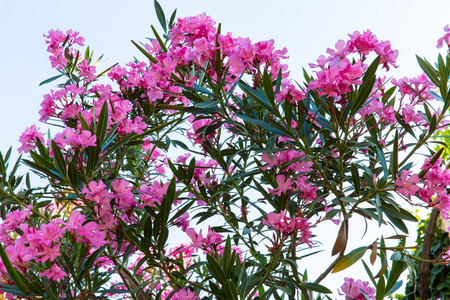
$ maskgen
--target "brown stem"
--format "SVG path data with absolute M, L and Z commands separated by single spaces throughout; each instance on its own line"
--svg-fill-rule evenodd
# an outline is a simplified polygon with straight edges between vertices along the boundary
M 431 246 L 437 221 L 440 212 L 435 207 L 432 211 L 425 233 L 423 243 L 422 258 L 426 260 L 430 260 L 430 254 Z M 421 263 L 419 276 L 420 288 L 420 299 L 428 299 L 430 290 L 429 281 L 429 275 L 430 263 L 423 261 Z

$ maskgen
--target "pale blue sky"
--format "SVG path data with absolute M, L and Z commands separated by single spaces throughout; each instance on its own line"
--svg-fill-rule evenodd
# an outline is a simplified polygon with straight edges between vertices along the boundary
M 222 24 L 223 32 L 231 32 L 236 36 L 250 37 L 254 41 L 274 39 L 276 48 L 288 47 L 290 57 L 289 64 L 293 78 L 301 79 L 301 67 L 307 67 L 307 62 L 313 62 L 339 39 L 346 39 L 348 33 L 359 30 L 371 29 L 381 40 L 391 40 L 393 48 L 400 51 L 398 63 L 401 67 L 397 73 L 401 76 L 419 73 L 414 53 L 433 59 L 438 55 L 435 46 L 437 38 L 443 33 L 442 28 L 449 22 L 450 0 L 434 1 L 349 1 L 320 0 L 316 1 L 255 1 L 231 0 L 227 1 L 203 0 L 180 1 L 170 0 L 160 0 L 161 4 L 168 15 L 177 7 L 179 16 L 188 16 L 205 12 Z M 43 95 L 53 86 L 38 87 L 40 82 L 58 73 L 51 69 L 42 35 L 50 29 L 72 29 L 80 32 L 96 55 L 104 54 L 104 64 L 97 68 L 102 69 L 117 62 L 124 64 L 139 54 L 129 40 L 142 41 L 151 35 L 150 24 L 159 26 L 153 8 L 153 1 L 130 1 L 44 0 L 38 1 L 0 0 L 0 31 L 2 39 L 0 69 L 0 83 L 2 90 L 0 117 L 0 150 L 4 151 L 10 145 L 18 146 L 17 138 L 25 128 L 38 120 L 38 112 Z
M 290 58 L 288 62 L 294 79 L 301 81 L 301 67 L 307 67 L 307 62 L 313 62 L 339 39 L 346 39 L 348 33 L 370 29 L 380 40 L 391 40 L 392 48 L 399 50 L 397 77 L 418 75 L 419 71 L 414 54 L 427 57 L 432 62 L 437 56 L 436 41 L 443 33 L 443 27 L 450 22 L 450 0 L 410 1 L 387 0 L 373 1 L 352 0 L 280 1 L 254 0 L 250 1 L 240 0 L 217 1 L 213 0 L 194 0 L 190 1 L 160 0 L 167 16 L 177 7 L 179 18 L 205 12 L 218 22 L 222 23 L 223 32 L 232 32 L 234 36 L 250 37 L 252 41 L 274 39 L 276 48 L 287 47 Z M 57 74 L 51 67 L 42 35 L 50 29 L 73 30 L 79 31 L 96 55 L 104 54 L 104 63 L 97 68 L 102 70 L 117 62 L 123 65 L 135 56 L 143 58 L 129 40 L 144 41 L 145 37 L 152 37 L 150 25 L 160 28 L 153 7 L 153 1 L 134 0 L 130 1 L 70 0 L 42 0 L 38 1 L 0 0 L 0 30 L 2 42 L 0 48 L 0 84 L 1 88 L 0 133 L 0 151 L 5 152 L 9 146 L 19 147 L 18 138 L 25 128 L 36 122 L 42 130 L 46 126 L 38 123 L 40 105 L 43 95 L 53 88 L 52 84 L 39 87 L 40 82 Z M 326 283 L 336 287 L 342 285 L 342 278 L 356 273 L 352 271 Z M 325 268 L 315 260 L 311 273 L 317 274 Z M 330 224 L 330 229 L 333 233 L 338 230 Z M 356 234 L 357 242 L 363 231 Z

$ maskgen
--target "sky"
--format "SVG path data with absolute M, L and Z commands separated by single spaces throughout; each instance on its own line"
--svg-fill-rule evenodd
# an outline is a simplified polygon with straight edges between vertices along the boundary
M 369 29 L 381 40 L 390 40 L 394 49 L 399 49 L 398 68 L 393 74 L 397 77 L 415 77 L 421 73 L 415 54 L 434 62 L 437 56 L 436 41 L 443 33 L 443 27 L 450 22 L 450 1 L 446 0 L 382 0 L 374 1 L 352 0 L 281 1 L 253 0 L 191 0 L 187 1 L 159 0 L 168 17 L 176 7 L 178 17 L 192 16 L 205 12 L 218 23 L 222 23 L 222 33 L 232 32 L 234 36 L 248 37 L 254 42 L 262 40 L 274 39 L 276 48 L 286 47 L 290 57 L 287 62 L 293 78 L 302 81 L 302 67 L 308 68 L 308 62 L 313 62 L 329 48 L 333 48 L 338 39 L 347 39 L 349 33 Z M 5 152 L 11 146 L 16 150 L 19 146 L 18 138 L 25 128 L 36 123 L 44 132 L 47 127 L 38 122 L 40 105 L 44 95 L 54 86 L 50 84 L 39 87 L 39 82 L 58 74 L 50 65 L 43 36 L 49 29 L 74 30 L 86 38 L 86 45 L 95 51 L 94 57 L 104 54 L 103 62 L 96 70 L 103 70 L 118 62 L 122 65 L 136 57 L 144 59 L 130 41 L 144 41 L 146 37 L 152 37 L 150 24 L 160 29 L 153 7 L 153 1 L 132 0 L 128 1 L 104 0 L 51 0 L 30 1 L 16 0 L 0 0 L 0 32 L 2 40 L 0 48 L 0 84 L 1 88 L 0 131 L 0 151 Z M 349 273 L 337 277 L 326 283 L 336 287 L 342 285 L 342 277 L 356 274 L 353 268 Z M 315 260 L 310 271 L 317 276 L 326 267 L 321 265 L 322 260 Z M 361 246 L 359 239 L 363 232 L 363 225 L 354 233 L 356 246 Z M 330 226 L 322 232 L 331 231 L 330 240 L 338 229 Z M 360 268 L 357 274 L 364 273 Z M 327 252 L 323 257 L 330 256 Z

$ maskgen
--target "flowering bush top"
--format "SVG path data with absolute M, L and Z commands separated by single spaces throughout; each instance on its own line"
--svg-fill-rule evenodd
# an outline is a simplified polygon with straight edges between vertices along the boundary
M 43 83 L 65 78 L 64 82 L 44 97 L 39 113 L 43 122 L 57 122 L 63 128 L 47 140 L 34 124 L 20 138 L 22 145 L 18 151 L 30 154 L 23 162 L 49 182 L 44 188 L 33 188 L 27 179 L 27 190 L 18 189 L 22 178 L 5 172 L 10 153 L 0 156 L 0 181 L 4 202 L 0 227 L 1 289 L 10 297 L 58 299 L 125 297 L 132 299 L 264 299 L 285 297 L 310 299 L 312 292 L 324 294 L 333 292 L 320 283 L 329 275 L 349 267 L 369 252 L 372 265 L 379 256 L 382 266 L 376 277 L 365 263 L 371 283 L 347 278 L 340 290 L 347 299 L 380 299 L 399 288 L 398 277 L 415 258 L 406 249 L 404 236 L 398 235 L 398 244 L 388 247 L 384 238 L 375 237 L 372 244 L 349 250 L 346 244 L 351 237 L 348 219 L 357 214 L 381 226 L 388 223 L 408 235 L 404 221 L 417 221 L 401 204 L 438 208 L 447 219 L 450 200 L 446 187 L 450 177 L 440 158 L 442 151 L 432 152 L 422 164 L 416 157 L 437 130 L 448 124 L 444 117 L 450 105 L 450 94 L 447 84 L 450 64 L 439 57 L 437 69 L 425 60 L 417 58 L 426 75 L 389 81 L 376 74 L 380 65 L 387 71 L 396 66 L 398 51 L 392 50 L 390 42 L 380 40 L 369 30 L 350 34 L 347 41 L 339 41 L 311 66 L 316 69 L 313 76 L 306 74 L 304 85 L 294 84 L 284 63 L 288 50 L 275 48 L 273 40 L 254 43 L 249 39 L 221 33 L 221 27 L 205 14 L 176 20 L 174 13 L 168 21 L 155 0 L 156 12 L 165 33 L 161 37 L 152 26 L 155 37 L 149 44 L 134 43 L 146 59 L 98 72 L 89 48 L 83 53 L 77 48 L 86 42 L 76 31 L 51 30 L 45 37 L 52 65 L 60 74 Z M 315 226 L 328 220 L 337 224 L 337 236 L 331 254 L 337 258 L 317 279 L 311 281 L 301 267 L 302 259 L 314 254 L 322 237 L 314 235 Z M 189 242 L 169 248 L 169 237 L 184 234 Z M 396 255 L 388 269 L 387 251 L 395 251 Z M 448 255 L 433 262 L 446 264 Z M 420 172 L 415 171 L 413 163 L 423 165 Z

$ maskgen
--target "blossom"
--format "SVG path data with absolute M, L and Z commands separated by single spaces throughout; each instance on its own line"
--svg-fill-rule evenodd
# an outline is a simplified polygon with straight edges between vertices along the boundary
M 297 217 L 293 218 L 288 218 L 282 210 L 279 214 L 272 212 L 267 214 L 266 219 L 262 219 L 262 224 L 265 225 L 272 226 L 272 229 L 276 230 L 282 233 L 289 234 L 298 231 L 301 233 L 301 237 L 302 241 L 310 246 L 313 244 L 310 240 L 312 236 L 312 232 L 310 231 L 311 225 L 306 218 Z
M 56 280 L 63 279 L 68 276 L 57 264 L 52 264 L 52 268 L 48 269 L 43 272 L 40 273 L 39 272 L 40 276 L 44 276 L 48 278 L 48 279 L 52 279 L 56 281 Z
M 291 190 L 293 189 L 292 184 L 292 178 L 285 179 L 285 176 L 283 175 L 277 175 L 276 180 L 278 187 L 274 189 L 270 189 L 269 187 L 269 193 L 281 196 L 281 193 L 285 193 L 289 190 Z
M 23 152 L 27 153 L 31 150 L 33 150 L 36 146 L 36 140 L 39 139 L 43 144 L 44 142 L 44 134 L 38 131 L 39 128 L 34 124 L 33 125 L 27 128 L 26 129 L 21 135 L 19 139 L 22 145 L 18 150 L 19 152 Z
M 367 299 L 365 295 L 371 299 L 375 300 L 375 295 L 376 289 L 369 286 L 369 282 L 365 281 L 358 280 L 356 281 L 352 278 L 344 277 L 344 283 L 341 287 L 341 289 L 344 294 L 339 293 L 340 295 L 344 295 L 346 299 L 361 300 L 365 300 Z
M 445 33 L 446 31 L 445 35 L 438 39 L 437 44 L 437 48 L 442 48 L 443 46 L 444 41 L 450 49 L 450 29 L 449 25 L 446 25 L 444 28 Z
M 94 181 L 91 181 L 88 185 L 88 186 L 83 188 L 82 193 L 86 193 L 85 198 L 92 201 L 96 202 L 98 204 L 106 202 L 109 203 L 111 196 L 107 189 L 106 190 L 106 186 L 101 179 L 98 183 Z
M 413 174 L 410 178 L 406 178 L 412 173 L 412 171 L 402 170 L 401 173 L 401 179 L 397 178 L 396 182 L 395 180 L 395 185 L 402 188 L 399 189 L 399 193 L 406 197 L 408 197 L 411 195 L 416 195 L 414 194 L 420 190 L 420 188 L 415 184 L 420 182 L 418 175 L 419 174 Z
M 189 214 L 188 212 L 184 212 L 176 221 L 176 226 L 181 228 L 182 231 L 186 231 L 189 225 Z
M 195 293 L 188 289 L 180 289 L 172 298 L 172 299 L 183 300 L 197 300 L 198 298 L 198 297 Z
M 190 246 L 196 250 L 197 250 L 203 245 L 204 241 L 203 235 L 202 234 L 202 230 L 200 229 L 199 233 L 196 233 L 196 232 L 194 228 L 187 228 L 185 232 L 191 238 L 192 242 Z
M 42 246 L 41 244 L 42 251 L 36 253 L 37 255 L 41 255 L 43 256 L 40 260 L 41 262 L 45 262 L 50 259 L 50 261 L 52 261 L 53 262 L 56 257 L 60 256 L 59 247 L 60 249 L 60 244 L 56 244 L 55 246 L 48 246 L 44 244 Z

